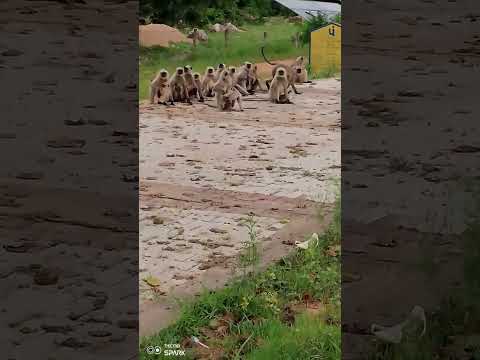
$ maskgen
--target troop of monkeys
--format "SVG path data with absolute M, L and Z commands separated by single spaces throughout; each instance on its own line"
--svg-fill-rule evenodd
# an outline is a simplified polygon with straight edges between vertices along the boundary
M 153 104 L 156 96 L 159 104 L 167 105 L 176 102 L 185 102 L 192 105 L 192 98 L 204 103 L 205 97 L 215 97 L 218 109 L 222 111 L 232 111 L 237 102 L 240 111 L 244 111 L 241 97 L 255 93 L 257 88 L 263 88 L 257 75 L 257 66 L 249 62 L 245 62 L 240 68 L 228 67 L 224 64 L 219 64 L 216 69 L 208 66 L 203 77 L 198 72 L 194 73 L 190 65 L 177 68 L 174 75 L 170 77 L 168 71 L 164 69 L 160 70 L 156 76 L 151 82 L 150 91 L 150 103 Z M 302 94 L 296 89 L 295 84 L 308 82 L 308 75 L 304 63 L 304 57 L 300 55 L 292 65 L 273 64 L 272 78 L 266 81 L 266 86 L 268 90 L 270 100 L 275 103 L 291 103 L 288 96 L 290 86 L 296 94 Z

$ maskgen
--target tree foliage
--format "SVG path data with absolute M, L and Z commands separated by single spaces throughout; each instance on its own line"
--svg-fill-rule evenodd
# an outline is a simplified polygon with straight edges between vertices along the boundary
M 331 17 L 329 17 L 323 14 L 320 14 L 304 22 L 302 26 L 300 38 L 303 44 L 309 43 L 310 39 L 310 33 L 315 30 L 328 24 L 331 22 L 341 23 L 341 14 L 339 13 Z
M 182 25 L 189 26 L 203 26 L 209 23 L 219 23 L 232 22 L 239 25 L 246 21 L 254 22 L 259 21 L 264 17 L 281 15 L 294 15 L 291 11 L 271 0 L 162 0 L 140 0 L 140 17 L 148 19 L 152 22 L 157 23 L 163 23 L 172 26 L 177 26 Z

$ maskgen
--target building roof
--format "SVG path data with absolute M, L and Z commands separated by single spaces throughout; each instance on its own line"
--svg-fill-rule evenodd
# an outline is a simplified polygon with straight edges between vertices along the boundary
M 328 16 L 331 16 L 341 12 L 341 5 L 336 3 L 327 2 L 321 1 L 314 1 L 292 0 L 274 0 L 278 3 L 288 8 L 303 18 L 307 20 L 314 16 L 316 16 L 321 13 Z
M 336 22 L 331 22 L 327 23 L 327 24 L 313 30 L 312 31 L 312 32 L 317 31 L 330 26 L 333 25 L 337 25 L 335 26 L 341 27 L 341 24 Z

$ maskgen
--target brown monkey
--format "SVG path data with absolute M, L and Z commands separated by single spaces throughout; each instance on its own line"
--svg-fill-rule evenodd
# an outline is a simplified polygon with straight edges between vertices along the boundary
M 223 70 L 215 84 L 214 87 L 217 103 L 217 107 L 220 111 L 224 109 L 224 96 L 233 86 L 233 84 L 230 76 L 228 71 L 227 70 Z
M 284 97 L 287 103 L 289 102 L 288 97 L 288 90 L 289 84 L 287 68 L 283 67 L 278 67 L 274 77 L 271 84 L 269 91 L 270 100 L 275 103 L 282 103 L 281 98 Z
M 171 104 L 174 105 L 173 101 L 173 97 L 171 91 L 169 81 L 169 74 L 167 70 L 163 69 L 157 73 L 155 78 L 151 81 L 150 90 L 150 104 L 153 104 L 154 102 L 155 95 L 157 95 L 158 103 L 160 104 L 167 105 L 167 101 L 170 101 Z
M 217 70 L 216 71 L 214 80 L 215 82 L 218 81 L 219 78 L 223 71 L 224 69 L 225 71 L 226 65 L 222 63 L 221 63 L 217 66 Z
M 241 95 L 239 91 L 234 87 L 233 87 L 223 95 L 223 106 L 222 110 L 227 111 L 231 111 L 235 108 L 235 103 L 238 103 L 240 111 L 244 111 L 242 104 Z
M 192 71 L 192 67 L 189 65 L 185 65 L 184 68 L 184 76 L 187 90 L 188 96 L 191 99 L 194 95 L 195 97 L 195 86 L 194 79 Z
M 245 62 L 241 69 L 238 73 L 236 80 L 236 84 L 240 85 L 243 88 L 248 89 L 250 84 L 252 68 L 252 64 L 249 62 Z
M 213 92 L 213 88 L 215 83 L 215 71 L 213 67 L 208 67 L 205 72 L 202 82 L 202 91 L 204 95 L 208 97 L 212 97 L 214 96 Z
M 186 82 L 184 76 L 184 69 L 178 66 L 175 73 L 170 80 L 170 88 L 172 92 L 173 100 L 181 102 L 185 101 L 190 104 L 191 102 L 187 90 Z
M 283 68 L 286 72 L 288 82 L 289 86 L 290 88 L 291 86 L 294 91 L 296 95 L 301 94 L 297 89 L 295 85 L 296 80 L 297 76 L 295 68 L 295 65 L 291 66 L 287 66 L 280 64 L 274 66 L 272 70 L 272 79 L 266 81 L 267 88 L 269 88 L 271 83 L 277 72 L 278 68 Z
M 194 73 L 193 76 L 194 83 L 195 89 L 195 94 L 200 102 L 204 102 L 202 87 L 201 75 L 198 73 Z

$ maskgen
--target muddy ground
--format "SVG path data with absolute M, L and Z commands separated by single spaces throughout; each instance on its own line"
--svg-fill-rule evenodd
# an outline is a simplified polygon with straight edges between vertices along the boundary
M 292 96 L 293 105 L 276 105 L 269 102 L 266 94 L 261 93 L 245 98 L 246 111 L 225 113 L 201 103 L 168 107 L 143 103 L 140 107 L 140 332 L 144 336 L 167 325 L 176 315 L 175 298 L 197 294 L 203 286 L 210 288 L 221 286 L 233 275 L 237 266 L 237 256 L 248 236 L 244 221 L 251 214 L 257 223 L 258 238 L 262 248 L 262 262 L 267 263 L 279 258 L 292 250 L 296 241 L 303 241 L 305 236 L 322 229 L 317 212 L 331 213 L 334 197 L 335 181 L 340 175 L 340 79 L 326 79 L 300 87 L 303 94 Z M 156 291 L 144 280 L 150 277 L 159 282 Z M 207 104 L 214 105 L 214 100 L 208 100 Z

